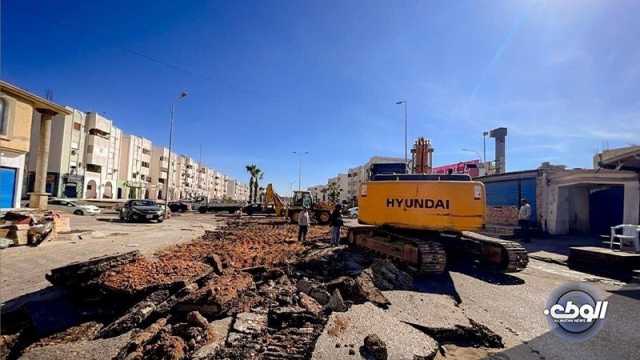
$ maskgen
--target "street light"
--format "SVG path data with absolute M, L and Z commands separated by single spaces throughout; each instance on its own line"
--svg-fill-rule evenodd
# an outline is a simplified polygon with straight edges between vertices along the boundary
M 165 202 L 164 217 L 166 218 L 168 210 L 169 188 L 169 184 L 171 180 L 171 158 L 173 142 L 174 122 L 175 103 L 180 100 L 184 98 L 188 95 L 184 90 L 171 104 L 170 111 L 170 123 L 169 146 L 168 164 L 167 171 L 167 180 L 165 184 Z
M 486 163 L 486 136 L 490 135 L 488 131 L 484 131 L 483 134 L 483 163 Z
M 301 183 L 302 173 L 301 168 L 302 156 L 304 155 L 308 155 L 309 153 L 308 151 L 302 152 L 293 151 L 293 155 L 294 154 L 298 156 L 299 163 L 298 186 L 298 191 L 301 191 Z
M 406 167 L 408 163 L 407 148 L 407 103 L 405 100 L 401 100 L 396 102 L 397 106 L 403 104 L 404 106 L 404 151 L 405 165 Z

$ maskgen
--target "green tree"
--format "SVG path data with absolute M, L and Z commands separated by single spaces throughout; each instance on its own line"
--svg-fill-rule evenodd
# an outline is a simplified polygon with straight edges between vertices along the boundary
M 246 165 L 246 171 L 250 174 L 249 187 L 249 203 L 255 203 L 257 200 L 258 191 L 259 187 L 259 182 L 263 177 L 263 172 L 255 164 Z
M 340 189 L 336 183 L 330 183 L 328 186 L 327 190 L 327 194 L 330 201 L 335 204 L 338 204 L 342 190 Z

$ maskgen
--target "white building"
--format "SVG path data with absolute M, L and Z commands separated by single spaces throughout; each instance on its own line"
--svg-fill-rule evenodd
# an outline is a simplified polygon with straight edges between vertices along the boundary
M 151 179 L 150 172 L 152 153 L 152 144 L 150 140 L 140 137 L 134 135 L 124 134 L 121 139 L 120 160 L 120 166 L 118 178 L 122 181 L 124 197 L 131 199 L 143 199 L 150 198 L 151 188 Z
M 169 155 L 169 151 L 167 147 L 152 146 L 150 174 L 151 179 L 150 184 L 150 191 L 149 198 L 156 200 L 166 200 L 166 186 L 168 179 L 168 170 L 170 156 Z
M 85 148 L 85 155 L 84 198 L 93 199 L 114 198 L 114 190 L 117 184 L 118 173 L 119 169 L 120 141 L 121 131 L 112 125 L 112 121 L 95 112 L 87 113 L 85 124 L 86 133 Z

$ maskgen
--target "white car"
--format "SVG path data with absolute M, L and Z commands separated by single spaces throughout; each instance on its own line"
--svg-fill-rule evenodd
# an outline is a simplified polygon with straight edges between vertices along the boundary
M 78 215 L 97 215 L 101 213 L 101 209 L 94 205 L 82 205 L 77 203 L 73 201 L 62 199 L 53 198 L 48 200 L 48 208 L 50 209 L 73 213 L 73 214 Z
M 352 218 L 357 218 L 358 216 L 358 207 L 353 207 L 348 209 L 349 216 Z

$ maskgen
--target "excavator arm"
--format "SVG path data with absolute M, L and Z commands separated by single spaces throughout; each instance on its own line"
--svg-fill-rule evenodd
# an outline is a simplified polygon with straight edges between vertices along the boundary
M 280 197 L 273 189 L 272 184 L 268 184 L 266 189 L 263 207 L 265 208 L 269 205 L 273 203 L 275 211 L 278 216 L 284 216 L 285 212 L 285 205 Z

